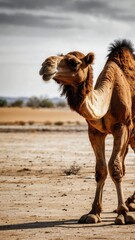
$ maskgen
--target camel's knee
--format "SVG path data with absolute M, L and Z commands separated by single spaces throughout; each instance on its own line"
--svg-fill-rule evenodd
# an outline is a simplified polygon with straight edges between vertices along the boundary
M 119 159 L 116 159 L 112 162 L 111 160 L 108 165 L 109 169 L 109 172 L 111 177 L 114 182 L 121 182 L 122 178 L 124 175 L 125 170 L 124 165 L 123 163 L 122 165 Z
M 96 171 L 95 176 L 96 182 L 102 181 L 103 182 L 104 182 L 106 178 L 108 173 L 107 168 L 107 166 L 105 165 L 98 165 L 100 166 L 96 166 Z

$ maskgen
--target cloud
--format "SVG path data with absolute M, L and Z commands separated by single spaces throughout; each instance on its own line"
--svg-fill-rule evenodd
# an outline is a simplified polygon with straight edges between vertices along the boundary
M 52 6 L 61 6 L 66 3 L 64 2 L 66 1 L 58 0 L 37 0 L 39 1 L 33 0 L 22 0 L 24 1 L 16 0 L 0 0 L 0 7 L 4 8 L 17 9 L 17 8 L 20 9 L 41 9 L 45 8 L 44 9 L 49 6 L 51 7 Z
M 16 0 L 0 0 L 0 25 L 14 25 L 30 27 L 47 28 L 69 28 L 78 27 L 84 25 L 84 26 L 88 24 L 87 22 L 88 16 L 99 20 L 103 19 L 119 21 L 131 22 L 131 23 L 135 21 L 135 4 L 133 0 L 129 0 L 127 4 L 127 0 L 123 0 L 121 4 L 118 0 L 113 1 L 103 0 L 102 1 L 98 0 L 68 0 L 70 1 L 65 0 L 61 1 L 62 0 L 45 0 L 47 1 L 41 0 L 22 0 L 24 1 Z
M 103 66 L 109 43 L 118 38 L 129 38 L 134 41 L 134 31 L 133 33 L 135 18 L 135 5 L 134 0 L 126 0 L 120 1 L 116 0 L 112 1 L 104 0 L 21 0 L 0 0 L 0 52 L 2 56 L 0 63 L 1 78 L 0 83 L 0 94 L 3 95 L 19 95 L 46 94 L 50 91 L 52 95 L 59 95 L 57 89 L 51 88 L 47 85 L 41 85 L 41 80 L 38 73 L 42 61 L 48 56 L 60 53 L 66 53 L 73 50 L 78 50 L 85 53 L 91 51 L 95 52 L 96 57 L 94 67 L 94 76 L 99 74 Z M 6 70 L 8 65 L 8 72 Z M 27 86 L 28 91 L 25 90 Z
M 0 24 L 3 25 L 9 25 L 20 26 L 31 27 L 48 28 L 59 26 L 59 28 L 63 27 L 65 28 L 69 26 L 67 25 L 71 25 L 71 22 L 69 18 L 64 16 L 60 17 L 58 16 L 54 16 L 40 15 L 40 16 L 24 12 L 20 12 L 20 13 L 11 14 L 5 13 L 0 13 Z
M 65 13 L 66 9 L 62 8 L 62 4 L 60 5 L 61 1 L 60 0 L 52 1 L 42 1 L 40 0 L 37 5 L 37 1 L 16 1 L 18 0 L 12 1 L 2 1 L 0 0 L 0 21 L 1 31 L 3 27 L 4 24 L 4 30 L 5 32 L 5 27 L 12 26 L 17 26 L 29 28 L 30 27 L 44 29 L 44 30 L 50 28 L 59 29 L 63 28 L 64 29 L 73 27 L 72 14 L 68 13 L 68 14 Z
M 104 18 L 126 21 L 134 21 L 135 19 L 135 13 L 134 15 L 135 9 L 135 2 L 132 0 L 128 0 L 130 1 L 123 0 L 122 3 L 119 1 L 113 1 L 101 0 L 103 1 L 98 0 L 94 0 L 88 1 L 90 0 L 86 0 L 82 1 L 78 1 L 76 2 L 74 7 L 74 11 L 78 11 L 78 12 L 87 14 L 102 18 Z

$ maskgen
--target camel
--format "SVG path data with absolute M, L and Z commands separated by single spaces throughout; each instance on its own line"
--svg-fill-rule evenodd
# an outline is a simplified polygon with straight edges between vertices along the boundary
M 135 57 L 133 48 L 133 44 L 129 41 L 124 39 L 125 40 L 117 40 L 110 45 L 109 52 L 105 65 L 96 82 L 95 87 L 93 87 L 93 73 L 92 66 L 94 59 L 94 53 L 91 52 L 86 55 L 77 51 L 70 52 L 66 55 L 52 56 L 47 58 L 43 63 L 39 73 L 45 82 L 54 79 L 59 84 L 62 91 L 62 95 L 65 95 L 70 108 L 78 113 L 85 118 L 88 125 L 88 135 L 95 154 L 96 160 L 95 172 L 96 188 L 95 197 L 90 212 L 84 215 L 79 219 L 79 223 L 96 223 L 101 222 L 102 200 L 103 187 L 109 170 L 110 175 L 115 185 L 118 199 L 117 216 L 115 220 L 115 224 L 130 224 L 135 223 L 135 217 L 129 212 L 128 205 L 132 203 L 132 210 L 135 210 L 135 193 L 130 200 L 125 203 L 122 184 L 123 177 L 125 173 L 125 168 L 124 161 L 130 145 L 135 152 Z M 112 134 L 114 139 L 112 154 L 107 167 L 105 156 L 105 139 L 108 134 Z

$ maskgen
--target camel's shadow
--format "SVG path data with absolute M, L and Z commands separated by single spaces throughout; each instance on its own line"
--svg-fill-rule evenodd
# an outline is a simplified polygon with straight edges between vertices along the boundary
M 61 226 L 69 224 L 77 224 L 77 220 L 68 220 L 64 221 L 46 221 L 40 222 L 42 221 L 31 222 L 19 224 L 2 225 L 0 227 L 0 231 L 5 230 L 10 230 L 25 229 L 29 229 L 44 228 L 49 228 L 57 226 Z
M 31 222 L 18 224 L 0 225 L 0 231 L 14 230 L 27 229 L 32 229 L 45 228 L 58 227 L 73 228 L 96 227 L 100 227 L 113 225 L 112 221 L 108 218 L 101 223 L 95 224 L 78 224 L 78 220 L 76 219 L 67 220 L 53 221 L 46 221 L 40 222 L 42 221 Z M 105 223 L 108 222 L 107 224 Z

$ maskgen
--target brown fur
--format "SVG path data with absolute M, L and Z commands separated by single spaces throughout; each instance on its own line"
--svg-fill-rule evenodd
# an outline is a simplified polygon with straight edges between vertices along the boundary
M 112 61 L 116 63 L 122 70 L 123 71 L 130 86 L 131 94 L 133 99 L 132 104 L 132 108 L 133 116 L 135 116 L 135 83 L 134 85 L 135 79 L 135 58 L 133 44 L 129 41 L 123 40 L 122 42 L 120 41 L 115 41 L 115 43 L 111 45 L 109 49 L 110 53 L 108 54 L 108 58 L 107 62 L 110 61 Z
M 71 109 L 77 111 L 78 113 L 78 110 L 84 99 L 87 94 L 89 94 L 92 88 L 93 77 L 92 74 L 92 68 L 90 65 L 89 68 L 87 79 L 83 82 L 76 86 L 76 88 L 75 88 L 70 85 L 61 85 L 62 93 L 61 95 L 65 95 L 67 99 L 69 105 Z
M 95 198 L 93 202 L 91 212 L 81 217 L 79 221 L 81 223 L 96 222 L 100 222 L 100 215 L 102 207 L 102 196 L 103 188 L 108 171 L 105 159 L 105 139 L 107 135 L 111 133 L 114 138 L 113 151 L 108 166 L 110 175 L 116 187 L 118 199 L 118 216 L 116 219 L 116 224 L 135 223 L 134 217 L 130 216 L 130 223 L 129 220 L 129 216 L 125 213 L 129 210 L 125 204 L 122 187 L 122 179 L 125 173 L 124 161 L 128 150 L 128 145 L 129 143 L 135 152 L 135 58 L 132 43 L 126 40 L 121 41 L 116 41 L 111 45 L 107 60 L 102 72 L 99 76 L 94 89 L 92 85 L 92 65 L 94 58 L 93 52 L 85 55 L 79 52 L 71 52 L 64 56 L 54 56 L 45 60 L 39 73 L 43 75 L 43 79 L 48 81 L 52 77 L 56 82 L 60 84 L 62 90 L 62 94 L 66 96 L 69 106 L 83 116 L 86 120 L 88 124 L 88 128 L 89 138 L 96 156 L 95 178 L 97 183 Z

